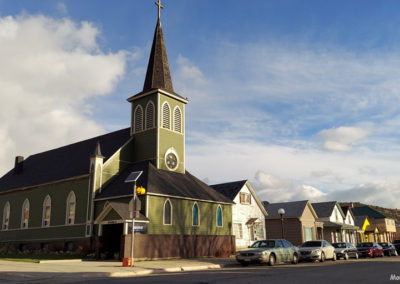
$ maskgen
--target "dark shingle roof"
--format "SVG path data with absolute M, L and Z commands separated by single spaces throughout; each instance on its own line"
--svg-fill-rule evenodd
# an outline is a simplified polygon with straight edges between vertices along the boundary
M 384 218 L 388 217 L 384 214 L 368 206 L 359 206 L 361 207 L 356 207 L 352 208 L 353 214 L 356 216 L 367 216 L 373 218 Z
M 12 169 L 0 179 L 0 192 L 18 188 L 31 186 L 77 176 L 89 173 L 90 157 L 96 148 L 97 142 L 100 144 L 102 154 L 105 158 L 105 161 L 130 139 L 130 128 L 126 128 L 121 130 L 79 142 L 55 149 L 29 156 L 23 163 L 23 171 L 19 174 L 15 174 Z
M 174 92 L 168 61 L 161 24 L 158 20 L 156 27 L 150 55 L 144 84 L 143 91 L 144 92 L 154 89 L 161 89 L 165 90 L 169 92 Z
M 326 202 L 312 203 L 312 205 L 315 211 L 319 218 L 328 217 L 330 217 L 332 214 L 334 207 L 337 203 L 336 201 L 329 201 L 331 202 Z
M 96 195 L 96 199 L 114 197 L 128 195 L 132 195 L 132 184 L 124 182 L 130 173 L 134 171 L 143 171 L 143 173 L 137 181 L 137 186 L 144 186 L 147 192 L 156 194 L 191 198 L 196 199 L 222 202 L 233 203 L 230 199 L 215 190 L 186 171 L 186 173 L 184 174 L 157 169 L 151 162 L 146 161 L 139 163 L 135 163 L 123 171 L 108 184 L 103 188 L 101 192 Z
M 354 221 L 355 221 L 355 225 L 361 228 L 363 227 L 365 220 L 368 217 L 366 216 L 355 216 Z
M 268 215 L 265 219 L 269 219 L 280 218 L 280 214 L 279 216 L 278 211 L 281 207 L 285 210 L 285 214 L 284 217 L 287 218 L 297 218 L 301 217 L 304 211 L 308 201 L 306 200 L 302 200 L 304 201 L 285 202 L 281 203 L 273 203 L 267 204 L 263 203 Z
M 230 199 L 231 200 L 232 200 L 236 197 L 239 192 L 243 187 L 247 181 L 248 180 L 241 180 L 243 181 L 238 181 L 225 183 L 219 184 L 211 185 L 212 188 Z

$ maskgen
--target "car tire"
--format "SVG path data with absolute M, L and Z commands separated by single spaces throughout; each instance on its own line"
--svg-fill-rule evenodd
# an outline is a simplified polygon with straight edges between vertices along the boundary
M 276 258 L 274 254 L 270 254 L 268 264 L 270 266 L 274 266 L 276 261 Z
M 320 261 L 320 262 L 324 262 L 325 260 L 325 256 L 324 252 L 321 252 Z
M 335 252 L 334 251 L 332 261 L 336 261 L 337 260 L 337 256 Z
M 299 258 L 297 254 L 298 253 L 294 253 L 293 255 L 293 259 L 292 264 L 298 264 L 299 260 Z
M 373 258 L 377 257 L 376 256 L 375 252 L 373 252 L 372 257 Z
M 344 254 L 344 260 L 348 260 L 349 258 L 349 256 L 347 252 Z
M 383 251 L 382 254 L 379 256 L 381 257 L 385 256 L 384 255 Z M 389 256 L 390 256 L 390 255 L 389 254 Z

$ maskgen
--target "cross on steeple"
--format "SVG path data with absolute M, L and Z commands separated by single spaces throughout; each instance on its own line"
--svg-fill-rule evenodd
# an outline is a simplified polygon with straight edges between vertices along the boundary
M 161 0 L 159 0 L 156 2 L 155 3 L 158 7 L 158 19 L 160 22 L 161 14 L 161 9 L 162 9 L 164 8 L 161 3 Z

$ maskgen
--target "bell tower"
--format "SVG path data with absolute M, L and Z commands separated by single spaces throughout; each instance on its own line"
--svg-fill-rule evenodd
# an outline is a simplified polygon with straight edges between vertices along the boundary
M 152 161 L 158 169 L 185 173 L 185 106 L 189 101 L 174 92 L 168 61 L 160 17 L 162 6 L 160 0 L 156 4 L 158 7 L 158 16 L 144 84 L 142 91 L 128 99 L 131 104 L 131 136 L 133 136 L 134 150 L 134 160 L 138 162 L 148 160 Z

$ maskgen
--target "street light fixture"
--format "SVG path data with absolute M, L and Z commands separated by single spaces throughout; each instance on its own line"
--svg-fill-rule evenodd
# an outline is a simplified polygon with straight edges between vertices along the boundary
M 283 217 L 285 213 L 285 210 L 283 208 L 279 208 L 281 209 L 278 209 L 278 214 L 280 215 L 281 219 L 281 223 L 282 235 L 282 239 L 284 239 L 284 230 Z

